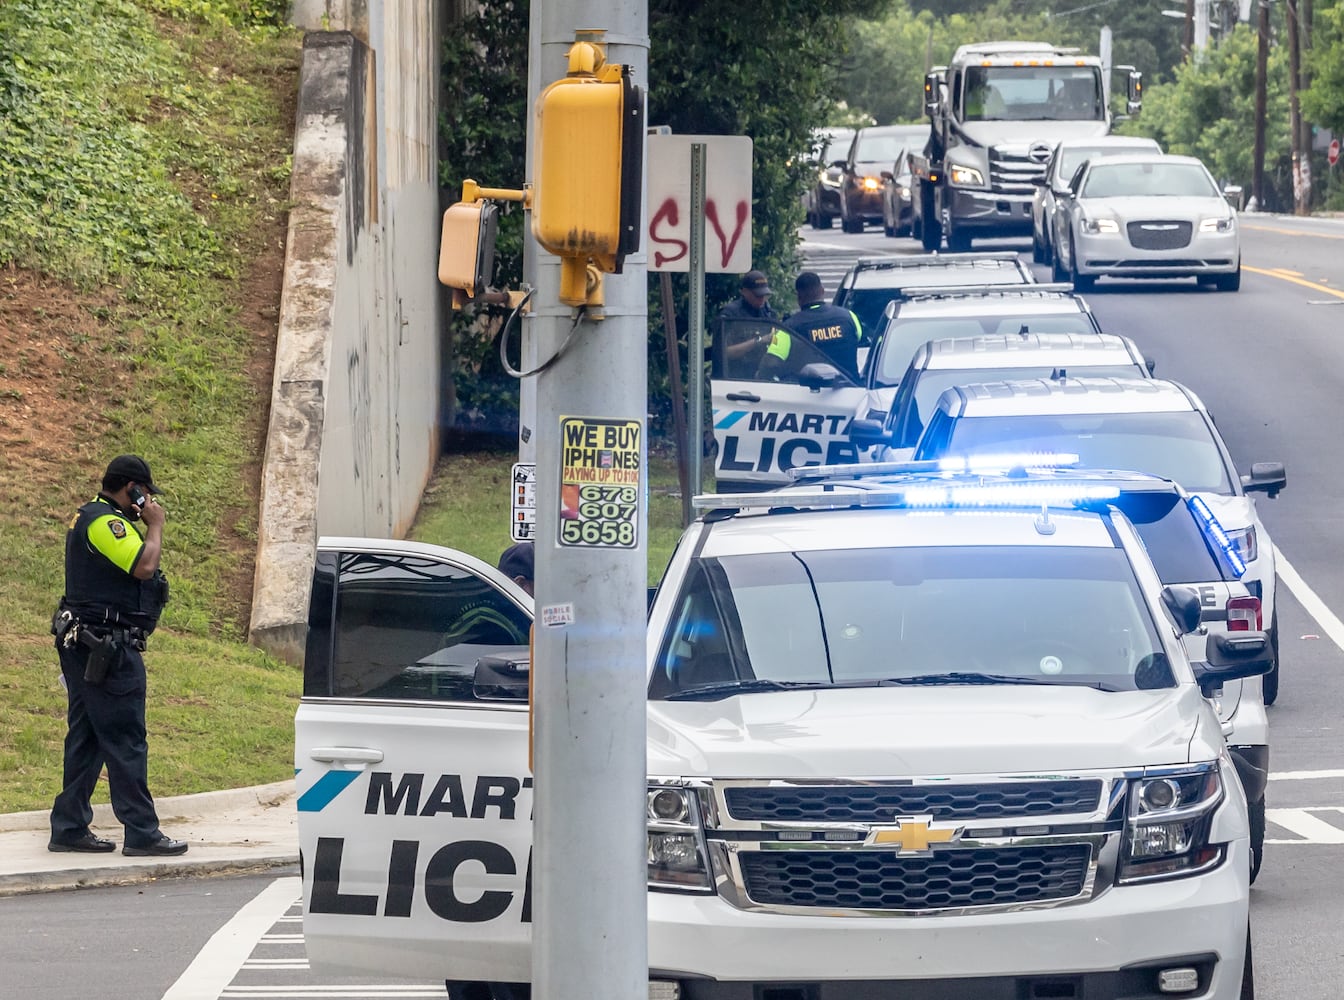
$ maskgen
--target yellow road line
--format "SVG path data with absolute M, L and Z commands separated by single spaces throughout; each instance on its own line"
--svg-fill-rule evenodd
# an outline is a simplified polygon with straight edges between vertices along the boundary
M 1332 234 L 1322 233 L 1305 230 L 1296 230 L 1285 228 L 1251 224 L 1240 222 L 1241 228 L 1259 231 L 1283 234 L 1294 236 L 1306 236 L 1316 238 L 1334 239 L 1339 240 L 1344 239 L 1344 234 Z
M 1281 280 L 1288 281 L 1344 300 L 1344 291 L 1319 284 L 1298 277 L 1294 277 L 1277 269 L 1263 269 L 1243 264 L 1241 269 L 1254 273 L 1277 278 Z
M 1281 274 L 1297 277 L 1304 277 L 1304 273 L 1286 268 L 1274 268 L 1273 270 Z

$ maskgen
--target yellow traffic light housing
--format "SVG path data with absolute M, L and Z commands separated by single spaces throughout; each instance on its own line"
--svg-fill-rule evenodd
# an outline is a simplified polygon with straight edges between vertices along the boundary
M 490 285 L 493 272 L 499 208 L 489 201 L 456 202 L 446 210 L 443 217 L 438 272 L 439 282 L 453 289 L 453 309 L 459 309 Z
M 597 305 L 601 299 L 600 272 L 620 273 L 625 255 L 638 251 L 643 169 L 644 111 L 643 90 L 632 82 L 628 65 L 606 63 L 604 46 L 582 34 L 569 51 L 569 74 L 546 88 L 537 100 L 532 198 L 532 234 L 545 250 L 562 258 L 560 300 L 567 305 Z

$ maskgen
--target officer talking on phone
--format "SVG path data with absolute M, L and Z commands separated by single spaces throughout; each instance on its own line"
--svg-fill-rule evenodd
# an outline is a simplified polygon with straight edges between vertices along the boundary
M 121 454 L 108 465 L 97 497 L 82 506 L 70 521 L 65 550 L 65 592 L 51 625 L 68 695 L 68 729 L 64 747 L 64 784 L 52 807 L 50 851 L 99 853 L 114 851 L 115 843 L 91 832 L 91 795 L 105 764 L 113 812 L 125 829 L 124 856 L 177 855 L 187 852 L 188 843 L 170 838 L 161 831 L 147 782 L 146 671 L 142 653 L 168 599 L 168 582 L 159 568 L 165 512 L 154 497 L 159 493 L 144 458 Z

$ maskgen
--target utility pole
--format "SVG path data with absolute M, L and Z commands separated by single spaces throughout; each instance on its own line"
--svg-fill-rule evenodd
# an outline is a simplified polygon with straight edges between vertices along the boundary
M 536 377 L 537 514 L 533 688 L 534 700 L 533 995 L 540 1000 L 641 1000 L 647 997 L 646 654 L 647 525 L 647 283 L 644 250 L 624 257 L 623 273 L 603 275 L 601 321 L 561 303 L 561 259 L 532 248 L 535 294 L 530 332 L 538 363 L 559 357 Z M 532 0 L 530 29 L 536 65 L 528 72 L 533 101 L 547 84 L 566 77 L 577 31 L 601 31 L 606 64 L 626 64 L 639 87 L 648 85 L 647 0 Z M 570 484 L 565 464 L 602 471 L 602 444 L 615 444 L 618 470 L 633 446 L 637 481 L 618 491 L 612 508 L 632 505 L 633 538 L 579 537 L 564 529 L 579 517 L 573 503 L 581 488 Z M 586 427 L 596 436 L 614 428 L 616 435 L 576 459 L 561 435 Z M 529 169 L 545 214 L 546 193 L 533 162 Z M 535 103 L 529 105 L 529 149 L 536 139 Z
M 1309 196 L 1310 174 L 1309 160 L 1310 154 L 1309 144 L 1304 148 L 1302 141 L 1302 123 L 1299 105 L 1299 91 L 1301 71 L 1300 39 L 1298 21 L 1298 0 L 1286 0 L 1286 25 L 1289 47 L 1289 99 L 1291 164 L 1294 207 L 1295 214 L 1306 215 Z
M 1258 211 L 1265 211 L 1264 190 L 1264 177 L 1266 110 L 1268 45 L 1269 37 L 1269 13 L 1268 0 L 1256 0 L 1258 8 L 1258 40 L 1255 85 L 1255 101 L 1254 108 L 1255 124 L 1253 158 L 1252 198 Z

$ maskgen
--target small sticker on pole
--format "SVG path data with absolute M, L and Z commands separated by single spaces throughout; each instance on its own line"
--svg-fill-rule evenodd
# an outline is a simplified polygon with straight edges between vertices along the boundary
M 642 421 L 570 416 L 562 416 L 560 420 L 561 440 L 561 488 L 558 544 L 570 547 L 632 549 L 637 548 L 640 504 L 644 489 L 642 446 Z

